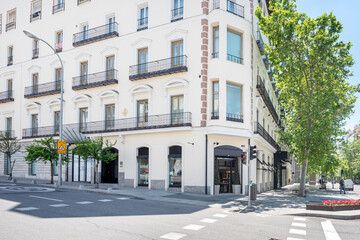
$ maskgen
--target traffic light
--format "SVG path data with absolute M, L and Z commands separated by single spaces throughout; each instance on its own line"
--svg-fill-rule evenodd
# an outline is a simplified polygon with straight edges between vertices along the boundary
M 242 154 L 241 155 L 241 160 L 244 165 L 246 162 L 246 154 L 244 153 Z
M 256 157 L 256 151 L 255 148 L 256 150 L 256 145 L 250 145 L 250 160 L 257 158 Z

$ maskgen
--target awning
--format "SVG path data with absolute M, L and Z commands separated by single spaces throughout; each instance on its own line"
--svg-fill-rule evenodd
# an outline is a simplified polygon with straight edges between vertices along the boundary
M 64 141 L 70 144 L 74 144 L 78 143 L 87 139 L 86 135 L 83 134 L 71 128 L 64 128 L 63 131 L 63 137 L 62 135 L 63 141 Z
M 214 149 L 214 153 L 215 157 L 241 157 L 241 154 L 243 154 L 243 151 L 239 148 L 233 146 L 225 145 L 223 146 L 219 146 Z

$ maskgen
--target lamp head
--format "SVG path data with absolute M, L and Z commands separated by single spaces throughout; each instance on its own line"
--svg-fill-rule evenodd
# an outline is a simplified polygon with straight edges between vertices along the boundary
M 23 29 L 24 34 L 30 38 L 36 39 L 39 40 L 40 38 L 34 34 L 28 31 L 24 30 Z

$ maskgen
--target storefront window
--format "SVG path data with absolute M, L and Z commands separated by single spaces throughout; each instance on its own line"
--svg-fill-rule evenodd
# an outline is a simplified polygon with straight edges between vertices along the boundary
M 182 160 L 181 147 L 179 146 L 174 146 L 169 148 L 169 187 L 181 187 L 182 169 Z
M 148 186 L 149 182 L 149 149 L 146 147 L 142 147 L 144 148 L 139 148 L 138 153 L 137 159 L 138 161 L 138 186 Z

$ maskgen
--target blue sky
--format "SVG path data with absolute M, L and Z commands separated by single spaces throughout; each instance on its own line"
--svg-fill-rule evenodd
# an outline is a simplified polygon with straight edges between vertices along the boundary
M 359 69 L 360 59 L 360 29 L 358 24 L 359 20 L 358 20 L 360 5 L 360 0 L 297 0 L 298 11 L 306 13 L 310 17 L 314 18 L 321 15 L 326 12 L 327 13 L 332 12 L 343 25 L 343 31 L 341 35 L 341 40 L 345 42 L 349 42 L 350 41 L 353 45 L 351 52 L 355 61 L 355 65 L 352 67 L 353 75 L 348 81 L 353 84 L 360 84 L 359 77 L 360 73 Z M 353 129 L 353 126 L 360 122 L 360 94 L 357 94 L 358 99 L 355 106 L 355 112 L 346 122 L 346 129 Z

